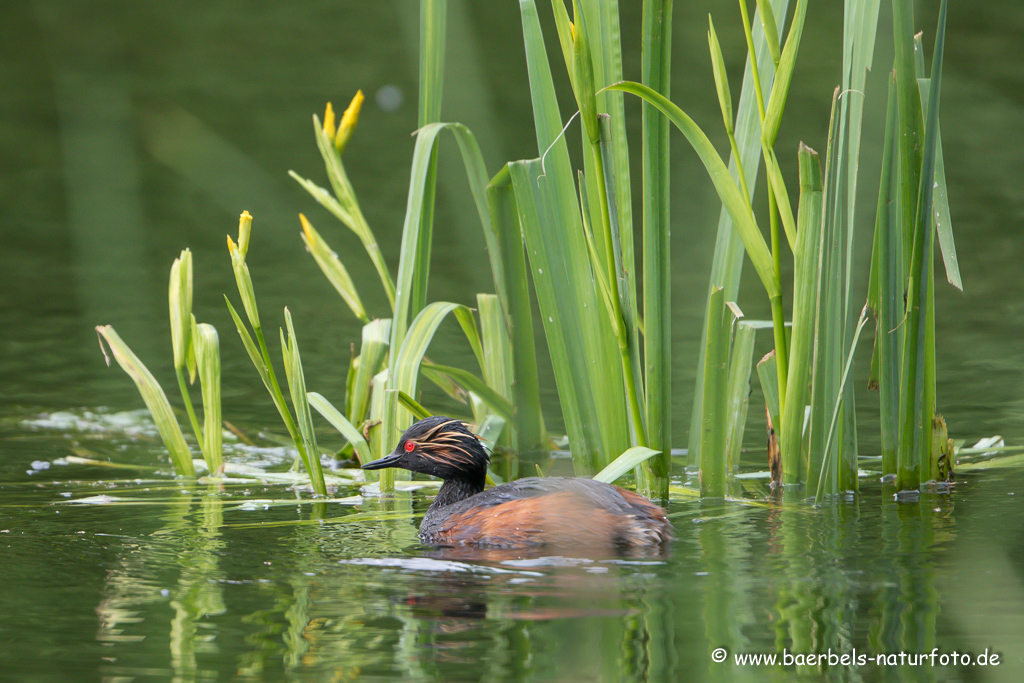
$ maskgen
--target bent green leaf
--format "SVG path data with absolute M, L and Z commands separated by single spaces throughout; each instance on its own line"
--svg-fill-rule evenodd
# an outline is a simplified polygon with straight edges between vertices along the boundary
M 179 474 L 191 477 L 196 476 L 190 451 L 164 392 L 152 374 L 114 330 L 112 326 L 96 326 L 97 331 L 106 342 L 118 363 L 134 382 L 152 416 L 163 441 Z

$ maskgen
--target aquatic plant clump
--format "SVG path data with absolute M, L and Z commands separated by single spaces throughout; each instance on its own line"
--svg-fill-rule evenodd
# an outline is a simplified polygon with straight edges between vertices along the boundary
M 794 209 L 776 146 L 805 26 L 808 0 L 797 0 L 787 27 L 788 0 L 758 0 L 753 17 L 741 0 L 741 25 L 748 56 L 740 97 L 735 107 L 718 30 L 709 16 L 708 39 L 714 85 L 731 153 L 723 158 L 703 129 L 670 99 L 672 1 L 646 0 L 643 10 L 640 83 L 623 79 L 617 2 L 589 0 L 551 2 L 557 38 L 577 112 L 562 115 L 535 0 L 520 2 L 538 157 L 507 162 L 491 177 L 472 131 L 461 124 L 441 121 L 446 26 L 444 1 L 422 1 L 420 108 L 397 270 L 391 273 L 342 160 L 358 124 L 364 95 L 359 91 L 338 121 L 331 103 L 312 123 L 328 186 L 290 171 L 311 197 L 357 236 L 387 298 L 384 310 L 369 310 L 351 273 L 323 233 L 300 213 L 301 240 L 363 329 L 361 343 L 348 368 L 345 397 L 333 399 L 308 391 L 289 309 L 279 335 L 286 382 L 279 382 L 264 333 L 246 258 L 253 225 L 248 211 L 241 215 L 237 240 L 226 240 L 244 316 L 226 301 L 244 347 L 274 403 L 316 494 L 327 495 L 321 457 L 352 458 L 363 464 L 383 458 L 409 423 L 434 412 L 420 403 L 419 379 L 426 378 L 464 406 L 465 417 L 504 456 L 492 477 L 510 479 L 547 467 L 551 446 L 540 405 L 531 282 L 576 473 L 610 481 L 632 470 L 640 491 L 660 500 L 669 496 L 673 415 L 669 189 L 670 127 L 680 131 L 705 168 L 722 205 L 694 395 L 689 459 L 698 466 L 700 495 L 720 498 L 734 489 L 748 411 L 755 335 L 770 328 L 774 350 L 756 366 L 765 403 L 772 485 L 802 485 L 818 499 L 857 487 L 859 472 L 854 386 L 848 381 L 857 343 L 870 311 L 878 318 L 873 369 L 882 404 L 883 474 L 895 473 L 900 490 L 951 477 L 952 447 L 935 407 L 933 221 L 939 224 L 943 254 L 953 252 L 937 123 L 946 7 L 942 1 L 929 79 L 913 43 L 910 0 L 893 0 L 897 56 L 892 84 L 867 307 L 855 304 L 852 259 L 861 123 L 878 19 L 878 0 L 848 0 L 841 77 L 835 92 L 824 161 L 806 144 L 799 147 L 799 202 Z M 477 294 L 476 307 L 428 299 L 438 146 L 447 133 L 457 142 L 488 251 L 494 292 Z M 187 249 L 171 269 L 170 305 L 174 368 L 189 422 L 211 472 L 221 468 L 219 339 L 211 326 L 196 323 L 191 311 L 191 256 Z M 121 364 L 136 381 L 181 474 L 192 475 L 191 458 L 166 396 L 110 327 L 98 328 Z M 628 94 L 643 100 L 641 245 L 637 255 L 624 98 Z M 474 369 L 434 364 L 426 354 L 439 326 L 451 316 L 460 325 Z M 772 320 L 746 320 L 736 300 L 744 252 L 762 283 Z M 340 450 L 323 454 L 312 415 L 324 416 L 345 441 Z M 760 166 L 767 181 L 767 226 L 760 225 L 753 201 Z M 564 132 L 570 124 L 582 130 L 582 166 L 574 169 Z M 187 390 L 198 369 L 205 421 L 201 427 Z M 381 491 L 394 490 L 396 473 L 388 468 L 379 474 Z M 783 250 L 794 258 L 793 281 L 782 281 Z

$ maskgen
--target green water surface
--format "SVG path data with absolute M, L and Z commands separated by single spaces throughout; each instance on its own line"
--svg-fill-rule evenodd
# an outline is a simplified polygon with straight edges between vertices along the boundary
M 303 211 L 344 258 L 372 314 L 384 315 L 387 302 L 357 241 L 286 176 L 289 168 L 324 183 L 310 122 L 329 99 L 341 110 L 358 87 L 369 97 L 357 132 L 345 152 L 346 167 L 387 260 L 395 270 L 416 124 L 418 5 L 414 2 L 170 2 L 9 0 L 0 11 L 0 681 L 383 680 L 689 681 L 694 680 L 1023 680 L 1024 672 L 1024 472 L 1008 469 L 961 475 L 954 489 L 900 504 L 877 478 L 865 478 L 859 495 L 820 509 L 789 499 L 784 506 L 675 499 L 668 506 L 678 536 L 666 556 L 653 558 L 533 557 L 451 554 L 420 546 L 414 533 L 430 491 L 383 499 L 312 504 L 283 484 L 201 485 L 141 467 L 168 464 L 128 377 L 103 363 L 93 327 L 112 323 L 168 390 L 173 388 L 166 298 L 169 263 L 186 246 L 195 253 L 196 318 L 221 330 L 226 418 L 257 440 L 258 448 L 229 443 L 228 460 L 285 470 L 293 457 L 266 434 L 284 431 L 235 334 L 221 297 L 235 291 L 224 241 L 243 209 L 256 216 L 249 260 L 267 329 L 281 324 L 284 305 L 293 313 L 310 389 L 341 403 L 352 344 L 361 329 L 301 246 L 297 213 Z M 956 439 L 1002 434 L 1008 443 L 1024 444 L 1024 323 L 1023 240 L 1024 16 L 1015 2 L 951 3 L 942 102 L 943 147 L 964 292 L 938 286 L 938 406 Z M 451 1 L 444 115 L 474 129 L 491 173 L 507 160 L 536 156 L 516 3 Z M 695 359 L 719 206 L 703 169 L 680 138 L 673 153 L 675 446 L 686 446 Z M 484 244 L 457 154 L 450 144 L 442 153 L 430 298 L 474 305 L 476 292 L 492 290 Z M 841 3 L 813 3 L 777 151 L 786 173 L 793 178 L 798 140 L 824 151 L 831 92 L 839 78 Z M 725 148 L 706 46 L 707 14 L 713 12 L 731 75 L 738 86 L 743 46 L 735 2 L 675 3 L 672 95 Z M 868 81 L 856 257 L 866 280 L 886 74 L 892 58 L 889 10 L 883 5 L 875 67 Z M 884 663 L 742 666 L 732 657 L 747 654 L 919 655 L 997 654 L 1000 662 L 983 666 L 888 666 Z M 640 3 L 622 3 L 626 75 L 637 77 Z M 877 452 L 877 402 L 865 391 L 859 399 L 862 453 Z M 467 352 L 454 325 L 441 331 L 430 353 L 440 362 L 461 363 Z M 750 268 L 738 302 L 750 318 L 768 316 Z M 759 410 L 750 410 L 748 469 L 764 469 Z M 560 430 L 552 373 L 542 360 L 541 385 L 549 428 Z M 128 464 L 134 469 L 109 469 L 62 463 L 69 454 Z M 938 3 L 918 2 L 918 27 L 931 32 Z M 871 348 L 867 331 L 853 373 L 862 387 Z M 460 407 L 428 392 L 423 402 L 449 412 Z M 565 118 L 572 100 L 558 68 Z M 323 427 L 325 448 L 341 442 Z

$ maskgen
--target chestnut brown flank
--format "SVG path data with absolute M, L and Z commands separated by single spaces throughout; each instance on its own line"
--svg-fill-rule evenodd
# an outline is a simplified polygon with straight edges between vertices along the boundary
M 596 506 L 594 502 L 574 492 L 561 492 L 504 502 L 496 506 L 475 508 L 451 515 L 430 541 L 434 544 L 455 546 L 464 545 L 507 548 L 524 548 L 544 546 L 585 546 L 609 548 L 651 545 L 653 540 L 638 527 L 652 523 L 667 524 L 663 511 L 635 493 L 613 486 L 631 504 L 638 508 L 638 515 L 626 515 Z

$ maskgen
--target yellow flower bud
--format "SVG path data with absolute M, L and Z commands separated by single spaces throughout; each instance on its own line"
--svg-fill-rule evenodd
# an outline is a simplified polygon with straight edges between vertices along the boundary
M 359 114 L 365 97 L 359 89 L 348 107 L 343 114 L 334 140 L 334 144 L 339 153 L 342 153 L 354 130 L 358 122 Z
M 252 217 L 247 210 L 240 215 L 239 232 L 239 243 L 238 248 L 242 259 L 245 259 L 251 233 L 251 229 Z
M 326 106 L 323 125 L 323 130 L 325 134 L 329 139 L 333 139 L 336 133 L 335 128 L 335 116 L 332 105 L 329 101 Z
M 300 213 L 299 216 L 303 231 L 307 239 L 311 241 L 313 237 L 311 233 L 312 227 L 308 220 L 304 215 L 305 214 Z

